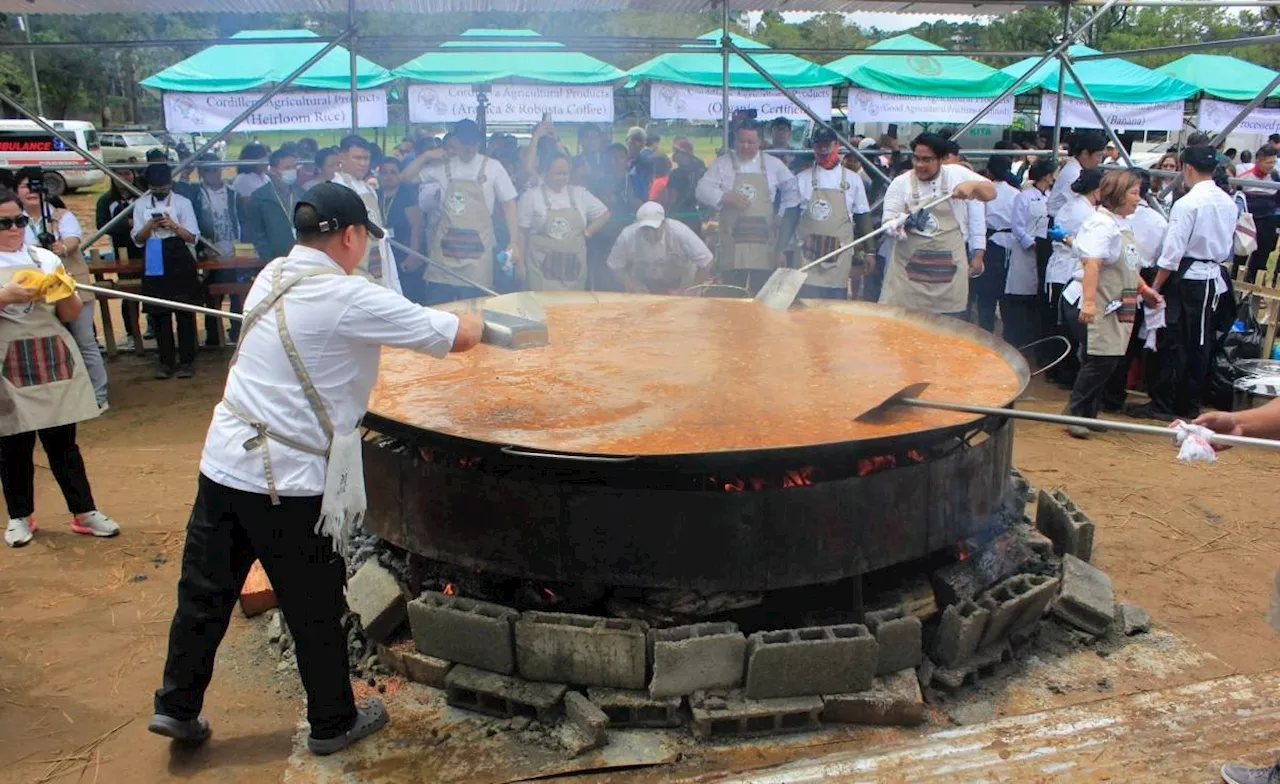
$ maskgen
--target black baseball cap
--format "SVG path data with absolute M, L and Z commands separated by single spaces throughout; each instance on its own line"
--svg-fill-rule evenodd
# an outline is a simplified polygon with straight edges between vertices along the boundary
M 1182 164 L 1189 165 L 1200 171 L 1212 171 L 1217 165 L 1217 154 L 1213 147 L 1205 145 L 1189 146 L 1183 150 L 1180 160 Z
M 833 143 L 839 141 L 836 132 L 831 128 L 824 126 L 820 126 L 814 130 L 812 134 L 811 143 L 815 145 L 826 143 Z
M 329 182 L 314 185 L 295 206 L 294 226 L 298 231 L 317 232 L 335 232 L 350 226 L 364 225 L 374 239 L 383 239 L 384 230 L 372 221 L 361 198 L 352 189 L 337 183 Z M 297 210 L 306 204 L 315 210 L 316 220 L 301 222 Z

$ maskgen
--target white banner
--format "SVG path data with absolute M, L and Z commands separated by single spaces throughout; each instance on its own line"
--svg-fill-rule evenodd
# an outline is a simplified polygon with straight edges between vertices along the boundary
M 1225 128 L 1243 108 L 1243 105 L 1207 99 L 1203 99 L 1200 103 L 1197 126 L 1200 131 L 1217 132 Z M 1280 108 L 1256 108 L 1234 129 L 1233 133 L 1242 134 L 1268 135 L 1280 132 Z
M 350 95 L 348 91 L 310 90 L 280 93 L 237 127 L 241 131 L 304 130 L 325 130 L 351 128 Z M 175 132 L 219 132 L 263 96 L 262 92 L 230 93 L 193 93 L 167 92 L 162 96 L 167 130 Z M 359 122 L 362 127 L 386 127 L 388 123 L 387 96 L 385 89 L 368 89 L 359 92 Z
M 553 120 L 565 123 L 612 123 L 614 119 L 614 88 L 610 85 L 589 85 L 581 86 L 526 84 L 493 84 L 488 95 L 486 122 L 538 123 L 545 114 L 550 114 Z M 447 122 L 476 118 L 477 100 L 471 84 L 411 84 L 408 89 L 410 121 L 414 123 Z
M 1110 126 L 1116 131 L 1129 130 L 1155 130 L 1178 131 L 1182 129 L 1185 106 L 1184 100 L 1149 104 L 1139 104 L 1096 101 L 1097 105 Z M 1103 128 L 1086 100 L 1065 96 L 1061 124 L 1066 127 Z M 1044 94 L 1041 98 L 1041 111 L 1040 122 L 1042 126 L 1053 126 L 1056 121 L 1056 95 Z
M 882 123 L 909 123 L 943 122 L 962 124 L 968 121 L 991 101 L 987 98 L 942 98 L 889 94 L 858 88 L 850 88 L 848 114 L 851 122 Z M 983 125 L 1007 126 L 1012 123 L 1014 110 L 1014 98 L 1010 97 L 1000 103 L 980 120 Z
M 722 121 L 723 90 L 717 87 L 685 85 L 656 81 L 650 84 L 650 118 L 657 120 L 677 120 Z M 731 89 L 729 93 L 730 111 L 755 109 L 759 120 L 763 121 L 782 116 L 798 119 L 806 118 L 805 113 L 779 92 L 766 89 Z M 830 120 L 832 112 L 832 87 L 799 88 L 790 90 L 824 120 Z

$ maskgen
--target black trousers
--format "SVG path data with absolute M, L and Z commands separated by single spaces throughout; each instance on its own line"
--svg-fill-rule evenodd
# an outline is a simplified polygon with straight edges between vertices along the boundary
M 999 302 L 1003 327 L 1003 339 L 1018 349 L 1029 344 L 1041 337 L 1041 327 L 1040 304 L 1044 297 L 1036 295 L 1018 295 L 1004 294 Z M 1037 346 L 1037 359 L 1040 353 Z
M 168 654 L 161 687 L 154 695 L 155 712 L 183 721 L 199 717 L 213 672 L 217 649 L 224 635 L 242 585 L 255 558 L 260 560 L 271 582 L 295 643 L 299 671 L 307 696 L 307 712 L 313 738 L 326 739 L 343 734 L 354 724 L 357 714 L 349 677 L 347 638 L 340 621 L 344 610 L 345 565 L 328 538 L 314 532 L 321 508 L 321 497 L 282 497 L 278 506 L 273 506 L 268 496 L 229 489 L 201 475 L 185 542 L 176 610 L 170 630 Z
M 1080 349 L 1081 358 L 1069 398 L 1066 413 L 1071 416 L 1096 418 L 1107 391 L 1108 384 L 1124 361 L 1124 356 L 1092 356 L 1087 353 L 1087 325 L 1080 323 L 1078 308 L 1063 300 L 1061 304 L 1062 319 L 1070 325 Z
M 195 313 L 166 311 L 149 315 L 156 344 L 160 364 L 171 369 L 177 365 L 193 365 L 196 359 L 197 345 L 197 329 Z M 175 351 L 174 332 L 174 324 L 176 320 L 177 343 Z
M 1214 282 L 1181 279 L 1174 284 L 1165 286 L 1164 294 L 1167 306 L 1166 317 L 1167 326 L 1158 332 L 1156 352 L 1147 361 L 1147 384 L 1152 407 L 1157 412 L 1186 419 L 1198 417 L 1207 385 L 1214 345 L 1213 318 L 1212 310 Z
M 970 280 L 969 293 L 970 310 L 976 311 L 974 323 L 988 331 L 994 333 L 996 321 L 997 307 L 1003 295 L 1008 271 L 1008 250 L 989 241 L 984 256 L 984 269 L 982 274 Z
M 1080 367 L 1082 354 L 1078 329 L 1078 309 L 1066 302 L 1062 297 L 1062 293 L 1065 288 L 1064 284 L 1049 284 L 1048 295 L 1056 316 L 1047 334 L 1059 335 L 1067 339 L 1071 345 L 1071 349 L 1066 358 L 1047 373 L 1050 379 L 1065 386 L 1073 386 Z M 1051 348 L 1056 359 L 1061 345 L 1055 343 Z
M 1127 399 L 1129 370 L 1135 360 L 1144 360 L 1143 340 L 1139 336 L 1145 320 L 1145 308 L 1139 307 L 1136 313 L 1128 347 L 1123 361 L 1119 364 L 1107 385 L 1103 400 L 1103 406 L 1105 410 L 1118 411 L 1122 410 Z M 1154 282 L 1156 269 L 1152 267 L 1141 270 L 1140 274 L 1143 281 L 1150 285 Z
M 1057 303 L 1048 293 L 1049 287 L 1046 281 L 1048 262 L 1052 254 L 1052 242 L 1046 238 L 1036 238 L 1035 243 L 1038 289 L 1038 302 L 1039 338 L 1057 334 L 1057 326 L 1059 319 Z M 1041 367 L 1053 361 L 1060 353 L 1060 345 L 1049 343 L 1038 347 L 1038 359 Z
M 1270 255 L 1275 249 L 1277 244 L 1277 231 L 1280 227 L 1280 214 L 1262 215 L 1254 214 L 1257 233 L 1257 242 L 1258 246 L 1254 253 L 1250 255 L 1247 267 L 1247 278 L 1250 283 L 1255 282 L 1255 277 L 1258 271 L 1265 269 Z M 1272 279 L 1273 285 L 1277 276 L 1273 274 Z
M 82 514 L 96 509 L 85 467 L 76 439 L 76 424 L 61 426 L 0 437 L 0 482 L 10 518 L 26 518 L 34 513 L 34 448 L 38 436 L 49 461 L 50 468 L 63 494 L 69 511 L 74 515 Z

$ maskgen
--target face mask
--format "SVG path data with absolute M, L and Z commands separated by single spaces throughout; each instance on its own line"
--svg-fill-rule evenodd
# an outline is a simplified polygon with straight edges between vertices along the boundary
M 819 165 L 828 170 L 834 169 L 840 163 L 840 152 L 836 150 L 826 154 L 815 157 Z
M 282 182 L 287 185 L 292 185 L 296 183 L 297 178 L 297 174 L 296 170 L 288 170 L 281 173 Z

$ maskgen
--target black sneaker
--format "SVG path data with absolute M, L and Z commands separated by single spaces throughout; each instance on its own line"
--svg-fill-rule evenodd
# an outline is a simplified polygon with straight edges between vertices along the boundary
M 1280 762 L 1275 765 L 1267 767 L 1250 767 L 1240 764 L 1228 764 L 1223 766 L 1221 770 L 1221 776 L 1229 784 L 1280 784 Z
M 1140 419 L 1149 419 L 1164 422 L 1172 422 L 1175 417 L 1171 414 L 1153 408 L 1149 402 L 1145 404 L 1126 406 L 1123 412 L 1130 417 Z
M 154 377 L 159 380 L 167 380 L 173 378 L 175 371 L 173 367 L 162 365 L 157 368 L 157 369 Z
M 176 377 L 180 379 L 191 379 L 195 374 L 193 366 L 189 364 L 185 364 L 179 366 L 176 372 Z

